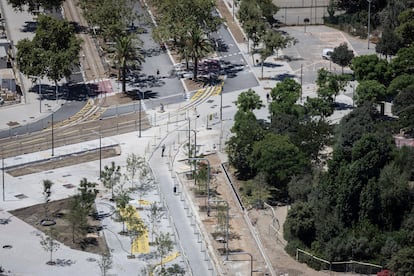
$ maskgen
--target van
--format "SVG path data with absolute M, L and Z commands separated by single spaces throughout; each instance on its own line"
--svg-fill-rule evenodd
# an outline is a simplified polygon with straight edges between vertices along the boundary
M 322 58 L 326 60 L 330 60 L 331 58 L 331 56 L 334 50 L 331 48 L 324 48 L 322 54 Z

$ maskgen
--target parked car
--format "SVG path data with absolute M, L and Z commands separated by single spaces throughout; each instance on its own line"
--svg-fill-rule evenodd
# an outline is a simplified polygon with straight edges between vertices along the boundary
M 330 60 L 333 52 L 334 50 L 331 48 L 325 48 L 324 50 L 323 48 L 322 57 L 323 59 Z

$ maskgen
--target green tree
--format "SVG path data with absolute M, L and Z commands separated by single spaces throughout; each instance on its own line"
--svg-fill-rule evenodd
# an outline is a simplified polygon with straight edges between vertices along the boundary
M 274 17 L 279 10 L 279 8 L 274 4 L 272 0 L 258 0 L 257 3 L 261 11 L 267 22 L 267 23 L 271 24 L 275 22 L 276 21 Z
M 122 35 L 117 37 L 115 46 L 116 52 L 115 50 L 115 55 L 118 62 L 119 68 L 121 73 L 122 87 L 122 92 L 125 93 L 126 91 L 126 82 L 127 66 L 130 61 L 134 61 L 140 64 L 143 62 L 144 58 L 136 49 L 131 35 Z
M 111 189 L 111 193 L 112 199 L 114 196 L 114 186 L 115 186 L 120 182 L 121 178 L 121 171 L 120 173 L 121 168 L 120 166 L 116 166 L 114 161 L 112 161 L 110 166 L 105 166 L 103 171 L 101 171 L 100 176 L 100 178 L 105 188 Z
M 13 8 L 22 11 L 26 8 L 31 12 L 38 11 L 40 7 L 41 7 L 47 10 L 57 9 L 61 6 L 64 1 L 65 0 L 7 0 L 8 4 L 11 4 Z
M 93 208 L 97 194 L 98 194 L 98 190 L 94 187 L 98 184 L 90 182 L 85 178 L 83 178 L 80 182 L 79 187 L 78 189 L 81 202 L 81 207 L 83 208 L 89 213 Z
M 333 114 L 335 101 L 335 97 L 344 89 L 346 82 L 344 76 L 336 75 L 322 68 L 318 72 L 316 83 L 318 85 L 317 94 L 318 94 L 317 98 L 309 98 L 305 104 L 306 109 L 308 114 L 312 116 L 319 116 L 325 118 Z
M 200 60 L 208 55 L 209 53 L 213 51 L 213 46 L 212 48 L 211 42 L 205 35 L 203 31 L 199 28 L 195 28 L 189 32 L 185 40 L 186 49 L 188 49 L 188 54 L 191 58 L 194 64 L 193 71 L 193 77 L 196 81 L 198 72 L 198 64 Z
M 270 114 L 273 115 L 279 113 L 290 114 L 299 117 L 302 112 L 301 106 L 295 103 L 299 100 L 301 91 L 301 87 L 299 83 L 292 79 L 287 78 L 280 82 L 272 89 L 270 94 L 272 101 L 269 108 L 270 110 Z
M 380 190 L 380 198 L 381 210 L 382 226 L 389 231 L 400 229 L 402 223 L 404 218 L 410 210 L 410 199 L 409 176 L 398 167 L 396 163 L 392 162 L 384 167 L 381 172 L 378 182 L 378 186 Z
M 400 93 L 407 87 L 414 85 L 414 74 L 401 74 L 403 75 L 399 75 L 393 79 L 387 89 L 387 94 L 391 96 L 391 97 L 395 97 Z
M 413 75 L 414 73 L 414 45 L 407 48 L 403 48 L 399 50 L 396 57 L 392 60 L 391 64 L 393 71 L 394 77 L 398 77 L 399 75 L 406 74 Z
M 263 172 L 266 178 L 266 182 L 272 187 L 276 188 L 279 192 L 284 193 L 286 192 L 287 185 L 293 176 L 303 173 L 309 166 L 308 162 L 298 148 L 290 142 L 287 136 L 277 135 L 270 133 L 265 136 L 263 140 L 254 143 L 252 152 L 249 156 L 249 161 L 252 167 L 258 171 Z
M 264 61 L 269 57 L 274 54 L 274 52 L 278 53 L 278 49 L 283 49 L 291 45 L 293 45 L 297 43 L 297 39 L 287 35 L 283 35 L 279 32 L 271 30 L 268 30 L 262 37 L 262 41 L 264 45 L 264 46 L 260 51 L 261 58 L 262 62 L 261 66 L 262 70 L 262 79 L 263 77 L 263 73 Z
M 386 87 L 382 84 L 375 80 L 368 80 L 360 82 L 356 89 L 356 95 L 354 96 L 355 102 L 357 105 L 361 105 L 365 103 L 376 103 L 380 101 L 382 101 L 386 99 Z
M 84 208 L 83 209 L 81 197 L 80 195 L 74 195 L 70 201 L 69 208 L 69 212 L 66 217 L 68 221 L 71 228 L 72 234 L 72 242 L 75 243 L 76 241 L 76 237 L 82 236 L 86 233 L 86 229 L 88 225 L 87 219 L 89 212 L 90 211 Z
M 100 260 L 97 262 L 99 266 L 101 273 L 102 276 L 106 276 L 108 275 L 108 271 L 112 268 L 113 264 L 112 257 L 110 253 L 102 253 L 101 256 Z
M 226 143 L 227 147 L 226 149 L 229 159 L 229 163 L 236 168 L 238 177 L 241 179 L 246 179 L 255 174 L 248 162 L 248 156 L 251 152 L 252 148 L 254 142 L 262 139 L 263 135 L 263 131 L 261 126 L 253 112 L 256 109 L 260 109 L 263 105 L 260 98 L 255 91 L 248 89 L 250 90 L 240 93 L 236 102 L 238 109 L 234 117 L 234 124 L 231 130 L 234 135 Z
M 349 49 L 347 43 L 343 43 L 339 46 L 334 48 L 334 50 L 331 56 L 332 61 L 342 67 L 342 72 L 343 74 L 344 67 L 349 65 L 354 57 L 354 55 L 353 51 Z
M 322 153 L 325 147 L 331 145 L 332 141 L 332 135 L 334 131 L 334 127 L 328 122 L 326 120 L 314 118 L 310 118 L 301 122 L 301 123 L 297 128 L 293 135 L 290 135 L 290 139 L 305 155 L 308 158 L 316 165 L 323 164 L 323 161 L 327 159 L 326 153 Z
M 157 250 L 157 253 L 160 258 L 160 264 L 163 270 L 164 266 L 163 260 L 173 249 L 174 244 L 171 238 L 170 233 L 162 233 L 162 232 L 157 235 L 155 242 Z
M 244 92 L 240 93 L 236 102 L 236 105 L 238 109 L 242 112 L 247 112 L 262 108 L 264 106 L 262 101 L 259 96 L 254 90 L 250 89 L 249 90 Z
M 390 28 L 386 25 L 383 26 L 385 26 L 381 37 L 379 41 L 376 45 L 375 48 L 376 52 L 386 56 L 384 57 L 388 58 L 390 56 L 394 56 L 399 50 L 402 46 L 402 42 L 401 37 L 397 34 L 396 34 L 394 30 Z
M 394 100 L 394 105 L 393 103 L 392 109 L 393 113 L 399 117 L 399 124 L 400 128 L 405 132 L 403 133 L 408 133 L 412 134 L 414 129 L 414 101 L 413 97 L 414 85 L 410 85 L 402 90 L 397 96 Z
M 119 189 L 115 195 L 114 200 L 115 201 L 118 212 L 119 217 L 122 222 L 122 234 L 126 233 L 125 228 L 125 218 L 121 213 L 126 207 L 131 199 L 128 192 L 127 191 L 123 189 Z
M 288 240 L 298 239 L 305 243 L 309 247 L 315 238 L 316 233 L 315 229 L 315 225 L 314 214 L 312 208 L 309 204 L 300 201 L 295 203 L 294 203 L 288 213 L 287 219 L 284 225 L 284 237 Z
M 387 268 L 388 268 L 398 275 L 410 275 L 414 273 L 414 246 L 409 246 L 399 250 L 391 259 L 387 264 Z
M 395 30 L 395 32 L 401 37 L 403 45 L 411 45 L 414 41 L 414 13 L 411 9 L 407 9 L 403 11 L 402 11 L 398 17 L 398 20 L 400 24 Z
M 373 109 L 371 105 L 363 105 L 353 110 L 351 113 L 350 113 L 342 118 L 341 123 L 337 129 L 336 145 L 338 151 L 337 152 L 339 155 L 339 162 L 343 159 L 347 161 L 351 161 L 351 153 L 354 143 L 360 139 L 364 133 L 370 133 L 375 131 L 375 127 L 378 113 L 377 111 Z M 336 171 L 338 169 L 332 168 L 332 171 Z M 336 162 L 334 154 L 334 158 L 332 161 Z
M 25 39 L 19 41 L 16 46 L 18 50 L 17 55 L 17 63 L 21 72 L 27 76 L 33 75 L 41 77 L 45 76 L 54 82 L 57 90 L 57 82 L 63 78 L 70 76 L 73 68 L 80 61 L 78 60 L 80 49 L 80 40 L 76 37 L 74 28 L 70 23 L 65 20 L 56 19 L 45 15 L 39 15 L 36 31 L 33 40 Z
M 386 75 L 388 68 L 388 61 L 379 59 L 377 55 L 363 55 L 361 56 L 354 57 L 350 66 L 354 73 L 355 77 L 357 81 L 374 80 L 379 82 L 383 84 L 387 84 L 385 75 Z
M 126 179 L 130 181 L 131 181 L 131 188 L 133 188 L 133 183 L 135 179 L 140 173 L 141 172 L 146 176 L 147 174 L 145 158 L 137 155 L 133 153 L 129 154 L 128 154 L 126 162 L 127 162 L 126 169 L 127 174 L 126 175 Z
M 346 11 L 346 12 L 350 14 L 355 13 L 362 10 L 368 10 L 368 1 L 360 0 L 339 0 L 335 2 L 337 2 L 337 6 L 338 8 Z M 380 0 L 376 1 L 372 1 L 371 4 L 371 12 L 375 13 L 380 10 L 381 10 L 386 6 L 387 2 L 386 0 Z
M 160 206 L 155 202 L 150 204 L 150 212 L 149 216 L 151 225 L 151 238 L 152 242 L 156 233 L 155 229 L 158 228 L 158 224 L 159 220 L 163 217 L 165 213 L 162 207 Z
M 263 130 L 253 112 L 244 112 L 238 111 L 235 115 L 235 123 L 231 130 L 234 134 L 226 143 L 227 147 L 226 148 L 230 164 L 236 169 L 236 174 L 239 179 L 247 179 L 255 175 L 255 171 L 251 166 L 248 160 L 248 156 L 251 154 L 254 143 L 262 139 L 264 134 Z
M 104 41 L 112 41 L 120 35 L 124 34 L 129 25 L 138 17 L 134 11 L 135 0 L 107 0 L 103 1 L 99 0 L 80 0 L 79 4 L 82 9 L 83 14 L 89 25 L 94 27 L 95 33 L 103 37 Z
M 50 253 L 50 260 L 46 263 L 49 265 L 54 265 L 55 263 L 53 260 L 53 252 L 57 251 L 60 247 L 60 244 L 56 241 L 57 233 L 56 229 L 52 228 L 49 228 L 48 230 L 48 234 L 43 237 L 42 238 L 40 242 L 40 243 L 44 250 Z

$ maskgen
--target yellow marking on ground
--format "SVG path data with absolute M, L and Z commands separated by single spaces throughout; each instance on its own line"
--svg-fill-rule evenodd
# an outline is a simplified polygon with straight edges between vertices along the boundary
M 70 123 L 75 121 L 83 116 L 93 107 L 94 103 L 92 99 L 89 99 L 83 108 L 75 114 L 69 118 L 57 123 L 54 123 L 54 128 L 56 128 L 64 126 Z M 48 126 L 48 127 L 43 130 L 46 130 L 51 129 L 51 125 Z
M 204 89 L 199 89 L 191 98 L 190 100 L 193 101 L 199 98 L 207 89 L 203 88 Z
M 169 255 L 164 258 L 163 258 L 162 262 L 164 264 L 169 262 L 175 259 L 180 256 L 180 253 L 179 252 L 175 252 Z M 157 265 L 160 265 L 161 263 L 157 263 Z
M 141 253 L 144 254 L 148 254 L 150 251 L 149 241 L 148 236 L 148 232 L 146 229 L 143 234 L 139 237 L 134 240 L 131 246 L 131 251 L 133 254 L 137 254 Z M 135 209 L 134 215 L 135 217 L 140 219 L 141 218 L 139 212 Z M 125 214 L 125 209 L 119 209 L 119 211 L 122 218 Z M 126 222 L 127 228 L 130 228 L 130 226 Z
M 151 203 L 151 202 L 146 200 L 140 199 L 138 201 L 139 204 L 144 205 L 150 205 Z

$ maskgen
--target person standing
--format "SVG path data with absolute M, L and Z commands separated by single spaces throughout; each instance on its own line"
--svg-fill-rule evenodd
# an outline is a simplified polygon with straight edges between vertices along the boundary
M 162 147 L 162 157 L 164 157 L 165 148 L 166 148 L 165 144 L 163 144 Z

